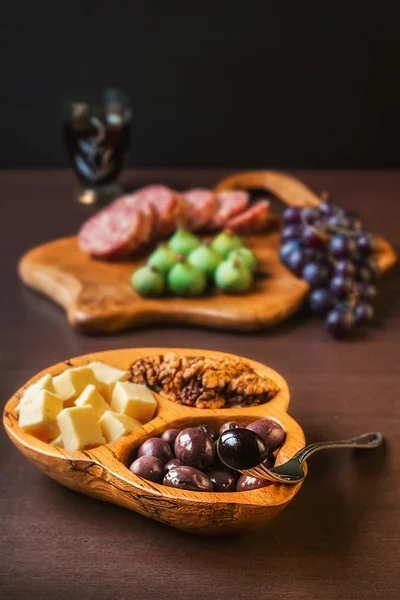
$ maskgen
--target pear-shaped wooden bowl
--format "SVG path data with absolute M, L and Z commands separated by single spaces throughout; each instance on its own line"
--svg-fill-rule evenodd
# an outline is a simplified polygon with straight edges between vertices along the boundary
M 176 404 L 156 394 L 158 407 L 155 417 L 141 428 L 112 443 L 89 450 L 72 452 L 49 445 L 26 433 L 20 429 L 15 409 L 25 388 L 47 372 L 55 375 L 72 366 L 79 366 L 94 360 L 100 361 L 125 370 L 138 358 L 172 350 L 187 355 L 220 356 L 233 357 L 229 354 L 193 349 L 150 348 L 133 348 L 102 352 L 81 356 L 52 366 L 36 375 L 14 394 L 4 408 L 3 421 L 7 434 L 18 449 L 46 474 L 69 488 L 96 498 L 112 502 L 182 530 L 202 534 L 216 534 L 233 532 L 266 523 L 277 514 L 293 499 L 301 485 L 283 485 L 275 484 L 257 490 L 229 493 L 202 493 L 176 489 L 152 483 L 135 475 L 127 468 L 135 450 L 146 438 L 159 435 L 166 429 L 172 427 L 182 428 L 202 423 L 218 426 L 229 420 L 235 420 L 244 425 L 260 417 L 274 417 L 286 430 L 286 441 L 277 454 L 276 465 L 285 462 L 306 443 L 302 429 L 287 413 L 289 401 L 289 391 L 286 382 L 277 372 L 259 363 L 245 359 L 256 371 L 273 379 L 281 390 L 269 403 L 247 408 L 207 409 L 197 409 Z

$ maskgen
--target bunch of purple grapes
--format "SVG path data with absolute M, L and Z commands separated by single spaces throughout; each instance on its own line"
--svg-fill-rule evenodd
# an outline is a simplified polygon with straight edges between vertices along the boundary
M 376 288 L 373 282 L 379 274 L 379 268 L 374 256 L 376 249 L 376 242 L 373 236 L 364 230 L 358 215 L 335 206 L 323 200 L 319 206 L 302 208 L 289 206 L 283 213 L 284 227 L 281 234 L 280 259 L 296 276 L 305 280 L 311 288 L 309 300 L 312 311 L 324 317 L 327 330 L 336 338 L 342 338 L 356 325 L 368 324 L 375 317 L 372 302 L 376 295 Z

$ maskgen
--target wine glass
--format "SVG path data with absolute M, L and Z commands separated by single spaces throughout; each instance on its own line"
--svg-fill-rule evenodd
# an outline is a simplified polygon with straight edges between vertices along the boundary
M 131 116 L 131 110 L 126 96 L 121 91 L 110 89 L 105 91 L 101 102 L 96 104 L 85 101 L 68 101 L 65 107 L 64 138 L 71 164 L 80 182 L 81 186 L 77 199 L 83 204 L 92 204 L 100 200 L 109 200 L 122 193 L 122 188 L 115 183 L 127 159 L 130 142 Z

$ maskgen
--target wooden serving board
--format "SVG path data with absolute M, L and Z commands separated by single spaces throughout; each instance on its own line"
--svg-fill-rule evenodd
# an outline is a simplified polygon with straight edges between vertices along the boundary
M 237 296 L 226 295 L 214 290 L 207 295 L 197 298 L 164 297 L 159 299 L 143 299 L 133 291 L 129 282 L 130 274 L 145 262 L 145 257 L 123 262 L 109 262 L 94 260 L 87 256 L 79 249 L 76 237 L 68 237 L 50 242 L 33 249 L 23 256 L 19 264 L 19 276 L 27 285 L 43 293 L 65 308 L 70 323 L 82 331 L 92 333 L 111 333 L 130 327 L 158 323 L 176 323 L 240 331 L 254 331 L 274 325 L 286 319 L 300 307 L 308 291 L 307 283 L 293 276 L 279 261 L 279 233 L 276 221 L 266 233 L 243 238 L 245 243 L 255 252 L 260 261 L 260 274 L 249 294 Z M 301 182 L 287 175 L 270 171 L 239 173 L 220 182 L 217 189 L 255 188 L 268 190 L 287 204 L 302 206 L 319 204 L 319 198 Z M 396 260 L 396 255 L 388 243 L 379 238 L 378 261 L 382 272 L 391 267 Z

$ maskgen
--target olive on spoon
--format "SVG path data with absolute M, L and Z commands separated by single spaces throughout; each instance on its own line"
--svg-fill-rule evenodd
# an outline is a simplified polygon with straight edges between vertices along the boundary
M 371 449 L 380 446 L 384 438 L 380 432 L 367 433 L 357 437 L 338 441 L 314 443 L 306 446 L 294 455 L 289 461 L 276 467 L 269 468 L 263 463 L 268 456 L 269 450 L 268 446 L 258 434 L 248 429 L 237 428 L 222 433 L 217 442 L 216 447 L 217 453 L 221 461 L 230 468 L 238 471 L 247 476 L 261 478 L 279 483 L 294 484 L 301 482 L 305 477 L 302 464 L 311 455 L 321 450 L 347 447 Z

